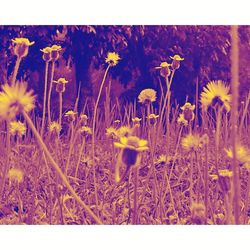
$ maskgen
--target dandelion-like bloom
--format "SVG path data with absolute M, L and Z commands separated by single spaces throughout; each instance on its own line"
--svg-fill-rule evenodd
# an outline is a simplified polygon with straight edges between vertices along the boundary
M 42 49 L 39 51 L 43 52 L 43 56 L 42 57 L 44 61 L 48 62 L 52 60 L 51 53 L 52 50 L 51 47 L 46 47 Z
M 153 114 L 149 114 L 147 117 L 147 118 L 149 121 L 151 125 L 157 124 L 156 123 L 158 117 L 159 119 L 159 115 L 156 115 L 152 113 Z
M 146 140 L 141 139 L 135 136 L 131 136 L 127 137 L 120 137 L 120 142 L 114 142 L 114 145 L 115 147 L 123 149 L 122 158 L 122 159 L 126 166 L 130 166 L 135 165 L 138 153 L 149 149 L 147 145 L 148 145 L 148 141 Z
M 117 138 L 117 131 L 114 127 L 110 127 L 106 129 L 106 136 L 110 137 L 114 139 L 115 138 Z
M 7 84 L 6 84 L 2 86 L 2 90 L 0 93 L 0 118 L 7 120 L 11 120 L 15 118 L 16 116 L 17 115 L 23 111 L 27 112 L 27 113 L 32 110 L 35 106 L 34 104 L 35 98 L 33 95 L 33 91 L 32 90 L 27 92 L 27 83 L 25 82 L 17 82 L 11 86 Z
M 92 134 L 92 131 L 90 127 L 86 126 L 82 126 L 79 131 L 83 136 L 87 136 Z
M 250 170 L 250 150 L 242 145 L 238 144 L 236 146 L 236 158 L 240 163 L 241 164 L 246 168 Z M 228 157 L 232 159 L 233 157 L 233 153 L 232 148 L 228 148 L 230 149 L 225 149 L 225 151 Z
M 194 112 L 195 106 L 195 105 L 190 104 L 192 103 L 187 102 L 184 104 L 185 105 L 181 107 L 181 109 L 183 112 L 183 116 L 185 120 L 189 122 L 194 120 L 195 116 L 193 110 Z
M 17 135 L 19 137 L 23 137 L 21 136 L 25 135 L 26 131 L 26 127 L 25 124 L 19 121 L 12 121 L 14 122 L 10 122 L 10 134 L 14 136 Z
M 171 56 L 169 57 L 173 60 L 171 65 L 173 69 L 174 70 L 178 69 L 180 66 L 180 61 L 182 61 L 185 59 L 183 58 L 178 55 L 174 55 L 173 57 Z
M 26 56 L 27 56 L 29 48 L 29 46 L 33 45 L 36 42 L 30 42 L 29 39 L 25 38 L 14 38 L 16 39 L 12 39 L 12 41 L 15 45 L 14 50 L 14 54 L 18 57 L 22 58 Z
M 54 133 L 59 134 L 61 130 L 61 125 L 58 123 L 54 121 L 52 122 L 51 123 L 48 127 L 50 133 Z
M 133 118 L 132 117 L 132 122 L 135 123 L 139 123 L 142 119 L 137 117 Z
M 165 78 L 169 76 L 171 72 L 170 68 L 168 67 L 172 65 L 166 62 L 162 62 L 160 65 L 160 66 L 154 68 L 156 69 L 160 69 L 160 75 Z
M 230 88 L 230 87 L 226 85 L 227 84 L 220 80 L 216 80 L 218 81 L 212 81 L 207 84 L 206 87 L 203 88 L 203 93 L 202 91 L 200 101 L 202 105 L 202 107 L 205 111 L 210 106 L 214 106 L 216 105 L 223 106 L 229 113 L 230 109 L 231 95 L 229 94 Z
M 64 78 L 59 78 L 56 82 L 55 80 L 53 81 L 56 85 L 56 91 L 60 93 L 65 92 L 65 85 L 69 82 Z
M 197 151 L 202 148 L 207 141 L 205 140 L 204 136 L 201 137 L 200 135 L 196 134 L 189 134 L 183 138 L 182 139 L 181 144 L 184 150 L 189 151 Z
M 68 117 L 68 121 L 71 122 L 75 121 L 77 114 L 77 112 L 72 111 L 74 110 L 71 110 L 67 111 L 64 115 L 67 119 Z
M 59 59 L 60 55 L 60 53 L 59 53 L 62 49 L 62 47 L 58 45 L 53 45 L 51 48 L 51 55 L 52 61 L 57 61 Z
M 156 91 L 152 89 L 145 89 L 141 91 L 138 97 L 140 103 L 151 103 L 156 101 Z
M 132 134 L 132 131 L 130 127 L 126 126 L 121 126 L 120 128 L 116 130 L 116 136 L 120 138 L 121 137 L 127 136 L 126 137 Z
M 22 181 L 23 182 L 24 175 L 23 171 L 17 168 L 13 168 L 9 170 L 8 173 L 8 179 L 9 177 L 10 181 L 17 182 L 19 185 Z
M 105 60 L 105 62 L 109 64 L 110 66 L 114 66 L 118 64 L 118 62 L 121 58 L 118 56 L 120 55 L 114 52 L 108 52 L 107 56 Z

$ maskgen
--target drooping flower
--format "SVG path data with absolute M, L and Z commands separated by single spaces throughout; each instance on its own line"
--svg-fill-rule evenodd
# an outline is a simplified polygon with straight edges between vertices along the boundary
M 166 62 L 162 62 L 160 65 L 160 66 L 154 68 L 156 69 L 160 69 L 160 75 L 165 78 L 166 78 L 170 75 L 171 71 L 169 67 L 170 66 L 172 65 Z
M 42 57 L 44 61 L 48 62 L 52 60 L 51 53 L 52 50 L 51 47 L 46 47 L 42 49 L 39 51 L 43 52 L 43 56 Z
M 69 82 L 64 78 L 59 78 L 56 82 L 55 80 L 53 81 L 56 85 L 56 90 L 58 93 L 62 93 L 65 92 L 65 85 Z
M 202 105 L 202 108 L 206 111 L 209 106 L 218 106 L 216 105 L 223 106 L 229 113 L 230 109 L 231 95 L 229 94 L 230 88 L 223 81 L 219 80 L 215 81 L 212 81 L 207 84 L 206 87 L 203 88 L 203 93 L 202 91 L 200 101 Z
M 185 59 L 183 58 L 178 55 L 174 55 L 173 57 L 171 56 L 169 57 L 173 60 L 171 65 L 173 70 L 175 70 L 179 68 L 180 66 L 180 61 L 182 61 Z
M 27 83 L 25 82 L 17 82 L 11 86 L 7 84 L 6 84 L 2 86 L 2 90 L 0 93 L 0 118 L 7 120 L 11 120 L 15 118 L 16 116 L 17 115 L 23 111 L 27 112 L 27 113 L 32 110 L 35 106 L 34 104 L 35 98 L 33 94 L 33 91 L 31 90 L 27 92 Z
M 185 105 L 181 107 L 181 109 L 183 112 L 183 118 L 188 122 L 193 121 L 195 117 L 194 112 L 193 112 L 195 108 L 195 105 L 190 104 L 192 103 L 187 102 L 184 104 Z
M 28 41 L 30 40 L 26 38 L 14 38 L 16 39 L 12 39 L 12 43 L 13 42 L 15 46 L 14 47 L 14 53 L 17 57 L 22 58 L 27 56 L 30 45 L 31 46 L 35 43 L 34 41 L 32 42 Z
M 16 182 L 19 184 L 22 182 L 23 182 L 24 175 L 23 171 L 17 168 L 11 168 L 8 172 L 8 178 L 11 180 L 9 181 Z
M 139 123 L 142 119 L 137 117 L 133 118 L 132 117 L 132 122 L 135 123 Z
M 80 121 L 83 126 L 86 126 L 88 118 L 89 117 L 85 114 L 80 114 Z
M 156 115 L 152 113 L 153 114 L 149 114 L 147 117 L 147 118 L 149 121 L 151 125 L 152 125 L 156 124 L 157 120 L 158 117 L 159 119 L 159 115 Z
M 87 136 L 92 134 L 92 131 L 90 127 L 86 126 L 82 126 L 79 131 L 83 136 Z
M 67 121 L 71 122 L 75 121 L 77 116 L 77 112 L 72 111 L 74 110 L 70 110 L 68 111 L 63 115 L 69 120 Z
M 151 103 L 156 101 L 156 91 L 153 89 L 145 89 L 141 91 L 138 97 L 140 103 Z
M 51 57 L 53 62 L 54 60 L 54 62 L 58 60 L 60 56 L 60 52 L 62 49 L 62 47 L 58 45 L 53 45 L 51 48 Z
M 119 60 L 121 59 L 118 53 L 112 52 L 108 52 L 107 56 L 105 60 L 105 62 L 109 64 L 111 66 L 115 66 L 117 65 Z
M 19 121 L 12 121 L 14 122 L 10 122 L 10 134 L 14 136 L 17 135 L 19 137 L 23 137 L 21 136 L 25 135 L 26 131 L 26 127 L 25 124 Z

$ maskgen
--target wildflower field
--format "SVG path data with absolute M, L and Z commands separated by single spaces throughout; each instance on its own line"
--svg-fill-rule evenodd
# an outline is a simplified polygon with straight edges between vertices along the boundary
M 229 68 L 229 78 L 223 71 L 225 62 L 221 62 L 220 74 L 201 68 L 194 83 L 180 87 L 175 81 L 185 77 L 182 68 L 186 68 L 193 72 L 195 68 L 190 69 L 189 58 L 194 57 L 197 65 L 204 56 L 195 54 L 185 55 L 185 46 L 181 49 L 177 42 L 171 45 L 173 50 L 152 59 L 149 70 L 155 78 L 155 82 L 142 88 L 137 86 L 138 92 L 126 92 L 122 95 L 115 94 L 120 85 L 113 88 L 113 81 L 117 80 L 127 56 L 133 59 L 133 74 L 126 71 L 121 72 L 122 77 L 146 74 L 146 80 L 149 72 L 138 70 L 136 64 L 141 63 L 138 55 L 137 61 L 126 50 L 134 51 L 142 47 L 134 46 L 147 32 L 154 39 L 153 28 L 137 27 L 142 32 L 135 40 L 132 27 L 94 27 L 74 28 L 78 44 L 85 38 L 78 35 L 87 33 L 94 40 L 99 31 L 109 42 L 101 40 L 100 44 L 95 43 L 84 49 L 80 46 L 74 47 L 74 39 L 65 47 L 64 42 L 73 28 L 69 26 L 61 27 L 47 41 L 39 26 L 32 29 L 43 34 L 36 40 L 29 37 L 25 27 L 11 28 L 1 26 L 0 34 L 4 39 L 1 46 L 0 61 L 5 62 L 6 70 L 0 70 L 1 87 L 0 94 L 0 224 L 72 224 L 87 225 L 98 224 L 119 225 L 138 224 L 142 225 L 203 224 L 215 225 L 228 224 L 250 224 L 250 201 L 249 197 L 250 183 L 250 96 L 249 87 L 240 88 L 240 76 L 248 73 L 239 68 L 239 31 L 237 26 L 225 27 L 230 37 L 225 38 L 227 47 L 220 48 Z M 70 53 L 76 53 L 75 59 L 82 54 L 81 50 L 96 50 L 96 60 L 88 58 L 94 64 L 100 62 L 98 83 L 91 86 L 89 78 L 85 82 L 69 79 L 67 70 L 61 68 L 61 61 L 65 54 L 69 63 Z M 33 58 L 39 63 L 40 75 L 42 75 L 42 85 L 38 85 L 34 78 L 27 78 L 34 66 Z M 173 32 L 180 34 L 183 41 L 192 33 L 188 26 L 186 34 L 180 27 L 173 27 Z M 219 63 L 212 50 L 210 59 L 206 55 L 207 65 Z M 85 64 L 75 68 L 76 74 L 86 73 Z M 207 35 L 211 31 L 198 27 L 199 36 Z M 31 58 L 30 53 L 35 44 L 37 49 L 32 52 L 35 56 Z M 93 92 L 90 96 L 86 94 L 91 87 Z M 249 39 L 250 33 L 248 28 L 245 34 Z M 146 55 L 151 48 L 143 51 Z M 89 56 L 88 52 L 84 52 L 85 57 Z M 121 36 L 123 30 L 127 36 Z M 66 93 L 75 90 L 71 95 Z M 215 78 L 219 74 L 222 78 Z

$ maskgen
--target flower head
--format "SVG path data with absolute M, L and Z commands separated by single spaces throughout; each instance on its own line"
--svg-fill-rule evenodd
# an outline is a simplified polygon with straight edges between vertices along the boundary
M 218 81 L 212 81 L 207 84 L 206 87 L 203 88 L 203 93 L 202 91 L 200 101 L 202 105 L 202 107 L 205 111 L 210 106 L 218 106 L 216 105 L 223 106 L 229 113 L 230 109 L 231 96 L 229 93 L 230 89 L 223 81 L 219 80 L 216 80 Z
M 236 146 L 236 158 L 245 168 L 250 169 L 250 150 L 242 145 L 238 144 Z M 232 148 L 228 148 L 230 149 L 225 149 L 225 151 L 228 157 L 232 159 L 233 157 L 233 153 Z
M 117 138 L 117 131 L 114 127 L 110 127 L 106 129 L 106 136 L 113 138 Z
M 83 136 L 87 136 L 92 134 L 92 131 L 90 127 L 86 126 L 82 126 L 79 131 Z
M 17 82 L 11 86 L 7 84 L 3 85 L 2 88 L 3 91 L 0 92 L 0 118 L 7 120 L 11 120 L 15 118 L 16 116 L 17 115 L 23 111 L 27 112 L 31 111 L 34 107 L 34 102 L 35 98 L 33 95 L 33 91 L 31 91 L 27 92 L 27 83 L 25 82 Z
M 51 123 L 48 127 L 50 133 L 57 133 L 55 134 L 59 135 L 61 130 L 61 125 L 58 123 L 54 121 L 52 122 Z
M 59 59 L 60 55 L 60 53 L 59 53 L 62 49 L 62 47 L 58 45 L 53 45 L 51 48 L 51 55 L 52 61 L 57 61 Z
M 151 103 L 156 101 L 156 91 L 152 89 L 145 89 L 141 91 L 138 97 L 140 103 Z
M 181 109 L 183 112 L 183 116 L 185 120 L 189 122 L 194 120 L 195 116 L 193 110 L 194 112 L 195 106 L 195 105 L 190 104 L 192 103 L 187 102 L 184 104 L 185 105 L 181 107 Z
M 12 41 L 15 45 L 14 50 L 14 54 L 18 57 L 22 58 L 26 56 L 27 56 L 29 48 L 29 46 L 33 45 L 36 42 L 30 42 L 29 39 L 25 38 L 14 38 L 16 39 L 12 39 Z
M 67 111 L 64 115 L 68 120 L 70 122 L 72 122 L 76 120 L 77 112 L 72 111 L 74 110 L 71 110 Z
M 65 85 L 69 82 L 64 78 L 59 78 L 56 82 L 55 80 L 53 81 L 56 85 L 56 91 L 60 93 L 65 92 Z
M 160 75 L 165 78 L 169 76 L 171 72 L 169 66 L 170 66 L 172 65 L 166 62 L 162 62 L 160 65 L 160 66 L 154 68 L 156 69 L 160 69 Z
M 159 119 L 159 115 L 156 115 L 152 113 L 153 114 L 149 114 L 147 117 L 147 118 L 149 121 L 151 125 L 157 124 L 156 123 L 158 117 Z
M 26 127 L 25 124 L 19 121 L 12 121 L 14 122 L 10 122 L 10 134 L 14 136 L 17 135 L 19 137 L 23 137 L 21 136 L 25 135 L 26 131 Z
M 85 114 L 80 114 L 80 120 L 81 124 L 85 126 L 87 124 L 88 116 Z
M 182 61 L 185 59 L 183 58 L 182 58 L 178 55 L 174 55 L 173 57 L 171 56 L 169 57 L 173 60 L 171 65 L 173 70 L 175 70 L 179 68 L 180 66 L 180 61 Z
M 202 148 L 205 143 L 207 143 L 207 142 L 204 137 L 206 135 L 201 136 L 197 134 L 189 134 L 183 138 L 181 142 L 183 149 L 187 151 L 197 151 Z
M 10 181 L 17 182 L 18 184 L 22 182 L 24 177 L 24 175 L 23 171 L 17 168 L 13 168 L 9 170 L 8 173 L 8 179 L 9 177 Z
M 135 123 L 139 123 L 142 119 L 137 117 L 133 118 L 132 117 L 132 122 Z
M 138 152 L 147 150 L 149 149 L 147 145 L 149 141 L 141 139 L 135 136 L 131 136 L 127 137 L 123 136 L 125 137 L 120 137 L 120 142 L 114 142 L 115 147 L 122 148 L 127 148 Z
M 43 52 L 43 60 L 48 62 L 52 60 L 51 53 L 52 50 L 51 47 L 46 47 L 42 49 L 39 51 Z
M 110 66 L 114 66 L 118 64 L 118 62 L 121 58 L 118 56 L 120 55 L 114 52 L 108 52 L 107 56 L 105 60 L 105 62 L 109 64 Z
M 120 128 L 116 130 L 116 133 L 117 137 L 120 137 L 118 138 L 122 137 L 126 136 L 126 137 L 132 134 L 132 131 L 130 127 L 126 126 L 121 126 Z

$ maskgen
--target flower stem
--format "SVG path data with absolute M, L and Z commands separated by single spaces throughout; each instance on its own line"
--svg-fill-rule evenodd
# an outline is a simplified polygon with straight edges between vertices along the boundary
M 17 58 L 14 69 L 11 83 L 13 86 L 15 84 L 17 75 L 20 65 L 22 58 L 21 57 L 17 57 Z
M 101 83 L 97 99 L 95 104 L 93 117 L 92 134 L 92 153 L 93 171 L 94 184 L 95 190 L 95 195 L 97 210 L 98 208 L 98 202 L 97 185 L 96 177 L 95 164 L 95 136 L 96 120 L 97 110 L 99 102 L 101 95 L 102 90 L 107 76 L 108 71 L 110 67 L 110 64 L 109 64 L 106 69 Z
M 48 71 L 49 63 L 50 62 L 46 61 L 45 66 L 45 75 L 44 90 L 43 105 L 42 123 L 41 132 L 41 137 L 43 138 L 44 129 L 45 125 L 45 121 L 46 107 L 47 92 L 48 78 Z
M 60 168 L 53 158 L 49 151 L 47 147 L 44 143 L 41 137 L 35 127 L 32 121 L 28 115 L 25 111 L 22 111 L 23 115 L 26 121 L 30 127 L 40 147 L 44 152 L 44 153 L 48 158 L 55 170 L 60 177 L 65 186 L 66 186 L 72 195 L 76 200 L 93 219 L 99 224 L 103 224 L 102 222 L 81 199 L 74 190 L 70 184 L 66 176 L 65 176 Z
M 62 107 L 63 101 L 62 92 L 59 92 L 59 124 L 61 128 L 62 118 Z
M 51 107 L 50 109 L 51 105 L 51 96 L 52 92 L 53 80 L 54 75 L 55 63 L 56 62 L 52 61 L 51 70 L 51 75 L 49 88 L 48 97 L 48 102 L 47 104 L 48 108 L 47 106 L 48 112 L 48 123 L 51 124 Z

